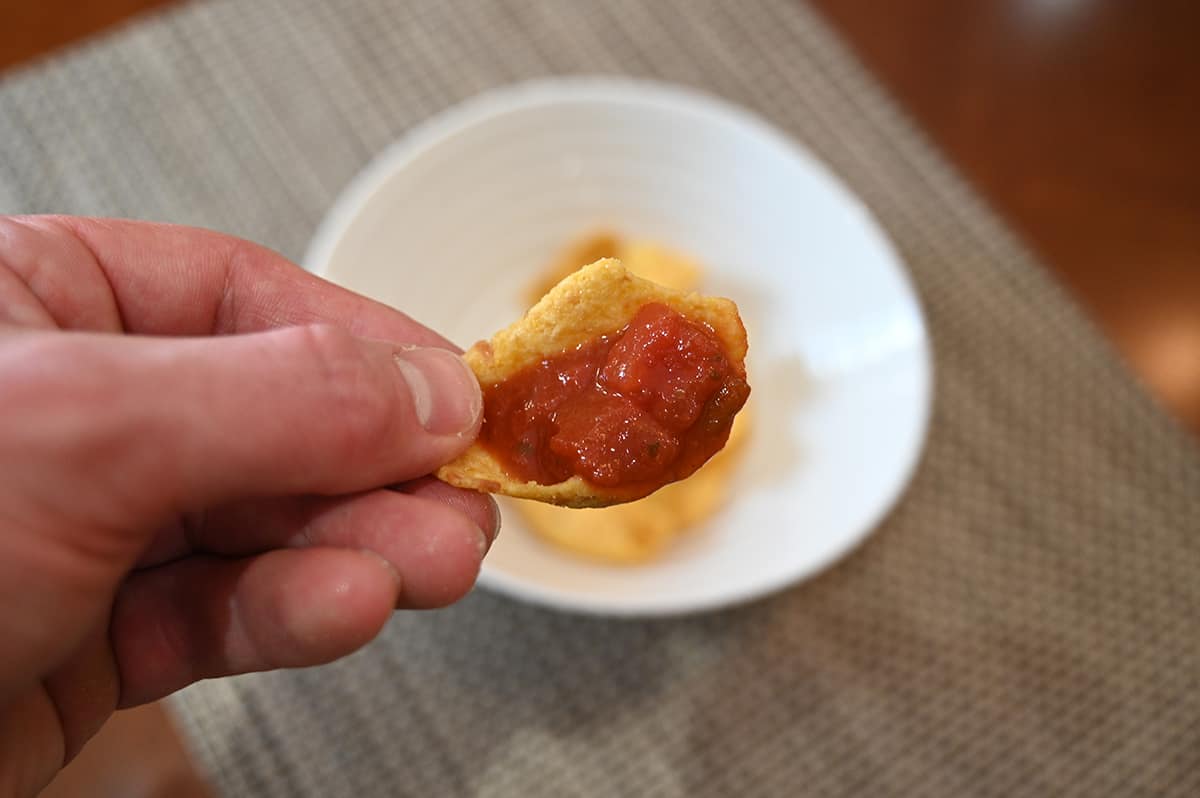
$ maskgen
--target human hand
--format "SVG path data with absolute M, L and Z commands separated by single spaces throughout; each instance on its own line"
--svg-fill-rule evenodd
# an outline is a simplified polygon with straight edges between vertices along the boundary
M 156 699 L 199 679 L 272 668 L 315 665 L 348 654 L 377 635 L 393 609 L 437 607 L 456 601 L 470 589 L 500 520 L 491 498 L 454 489 L 425 476 L 468 446 L 478 431 L 482 409 L 478 385 L 445 340 L 401 313 L 328 284 L 261 247 L 207 231 L 146 223 L 60 217 L 0 218 L 0 636 L 0 795 L 33 795 L 91 737 L 113 710 Z

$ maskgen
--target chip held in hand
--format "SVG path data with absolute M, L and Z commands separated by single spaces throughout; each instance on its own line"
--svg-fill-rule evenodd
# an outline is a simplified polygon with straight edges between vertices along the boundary
M 572 507 L 601 507 L 642 498 L 665 485 L 688 477 L 725 445 L 733 420 L 750 393 L 745 370 L 746 332 L 733 301 L 669 289 L 630 274 L 616 259 L 602 259 L 573 273 L 554 286 L 521 320 L 468 350 L 463 356 L 480 381 L 484 398 L 484 421 L 478 440 L 458 458 L 440 469 L 436 476 L 455 486 Z

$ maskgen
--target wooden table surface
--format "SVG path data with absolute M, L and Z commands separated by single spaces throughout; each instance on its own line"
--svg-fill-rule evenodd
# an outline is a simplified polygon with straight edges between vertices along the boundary
M 1200 2 L 1186 0 L 811 0 L 858 51 L 859 55 L 968 178 L 1044 258 L 1157 398 L 1193 433 L 1200 437 Z M 201 796 L 206 790 L 193 776 L 159 706 L 121 713 L 46 792 L 46 796 Z M 167 4 L 164 0 L 0 1 L 0 69 L 30 61 L 146 9 Z

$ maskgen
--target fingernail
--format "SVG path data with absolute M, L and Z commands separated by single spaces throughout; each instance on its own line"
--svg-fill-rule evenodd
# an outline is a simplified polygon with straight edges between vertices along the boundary
M 359 549 L 362 553 L 370 556 L 377 560 L 381 565 L 393 578 L 399 588 L 403 587 L 402 579 L 396 567 L 389 561 L 377 552 L 369 549 Z
M 502 517 L 499 506 L 495 498 L 489 494 L 486 494 L 490 504 L 493 521 L 493 532 L 491 538 L 491 543 L 495 542 L 499 535 L 502 527 Z
M 418 421 L 425 430 L 436 435 L 461 434 L 474 426 L 481 412 L 482 400 L 478 382 L 462 358 L 449 351 L 436 348 L 413 348 L 398 351 L 395 356 L 396 363 L 412 395 L 414 408 Z

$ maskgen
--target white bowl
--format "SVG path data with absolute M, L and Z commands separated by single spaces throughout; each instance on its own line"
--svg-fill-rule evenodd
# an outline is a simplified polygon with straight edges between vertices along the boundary
M 753 599 L 819 572 L 863 540 L 895 501 L 915 468 L 925 435 L 931 402 L 931 358 L 920 307 L 897 255 L 862 204 L 810 154 L 761 119 L 710 96 L 659 84 L 613 79 L 557 79 L 516 86 L 480 96 L 425 123 L 377 157 L 336 202 L 311 245 L 306 265 L 334 281 L 403 310 L 465 346 L 520 316 L 529 284 L 561 247 L 591 231 L 603 229 L 657 241 L 695 255 L 709 268 L 706 290 L 736 299 L 749 330 L 755 428 L 736 477 L 733 499 L 722 513 L 682 540 L 662 560 L 638 567 L 596 565 L 561 552 L 532 535 L 515 512 L 506 513 L 504 531 L 484 564 L 480 585 L 520 598 L 565 609 L 615 615 L 662 615 L 709 609 Z

